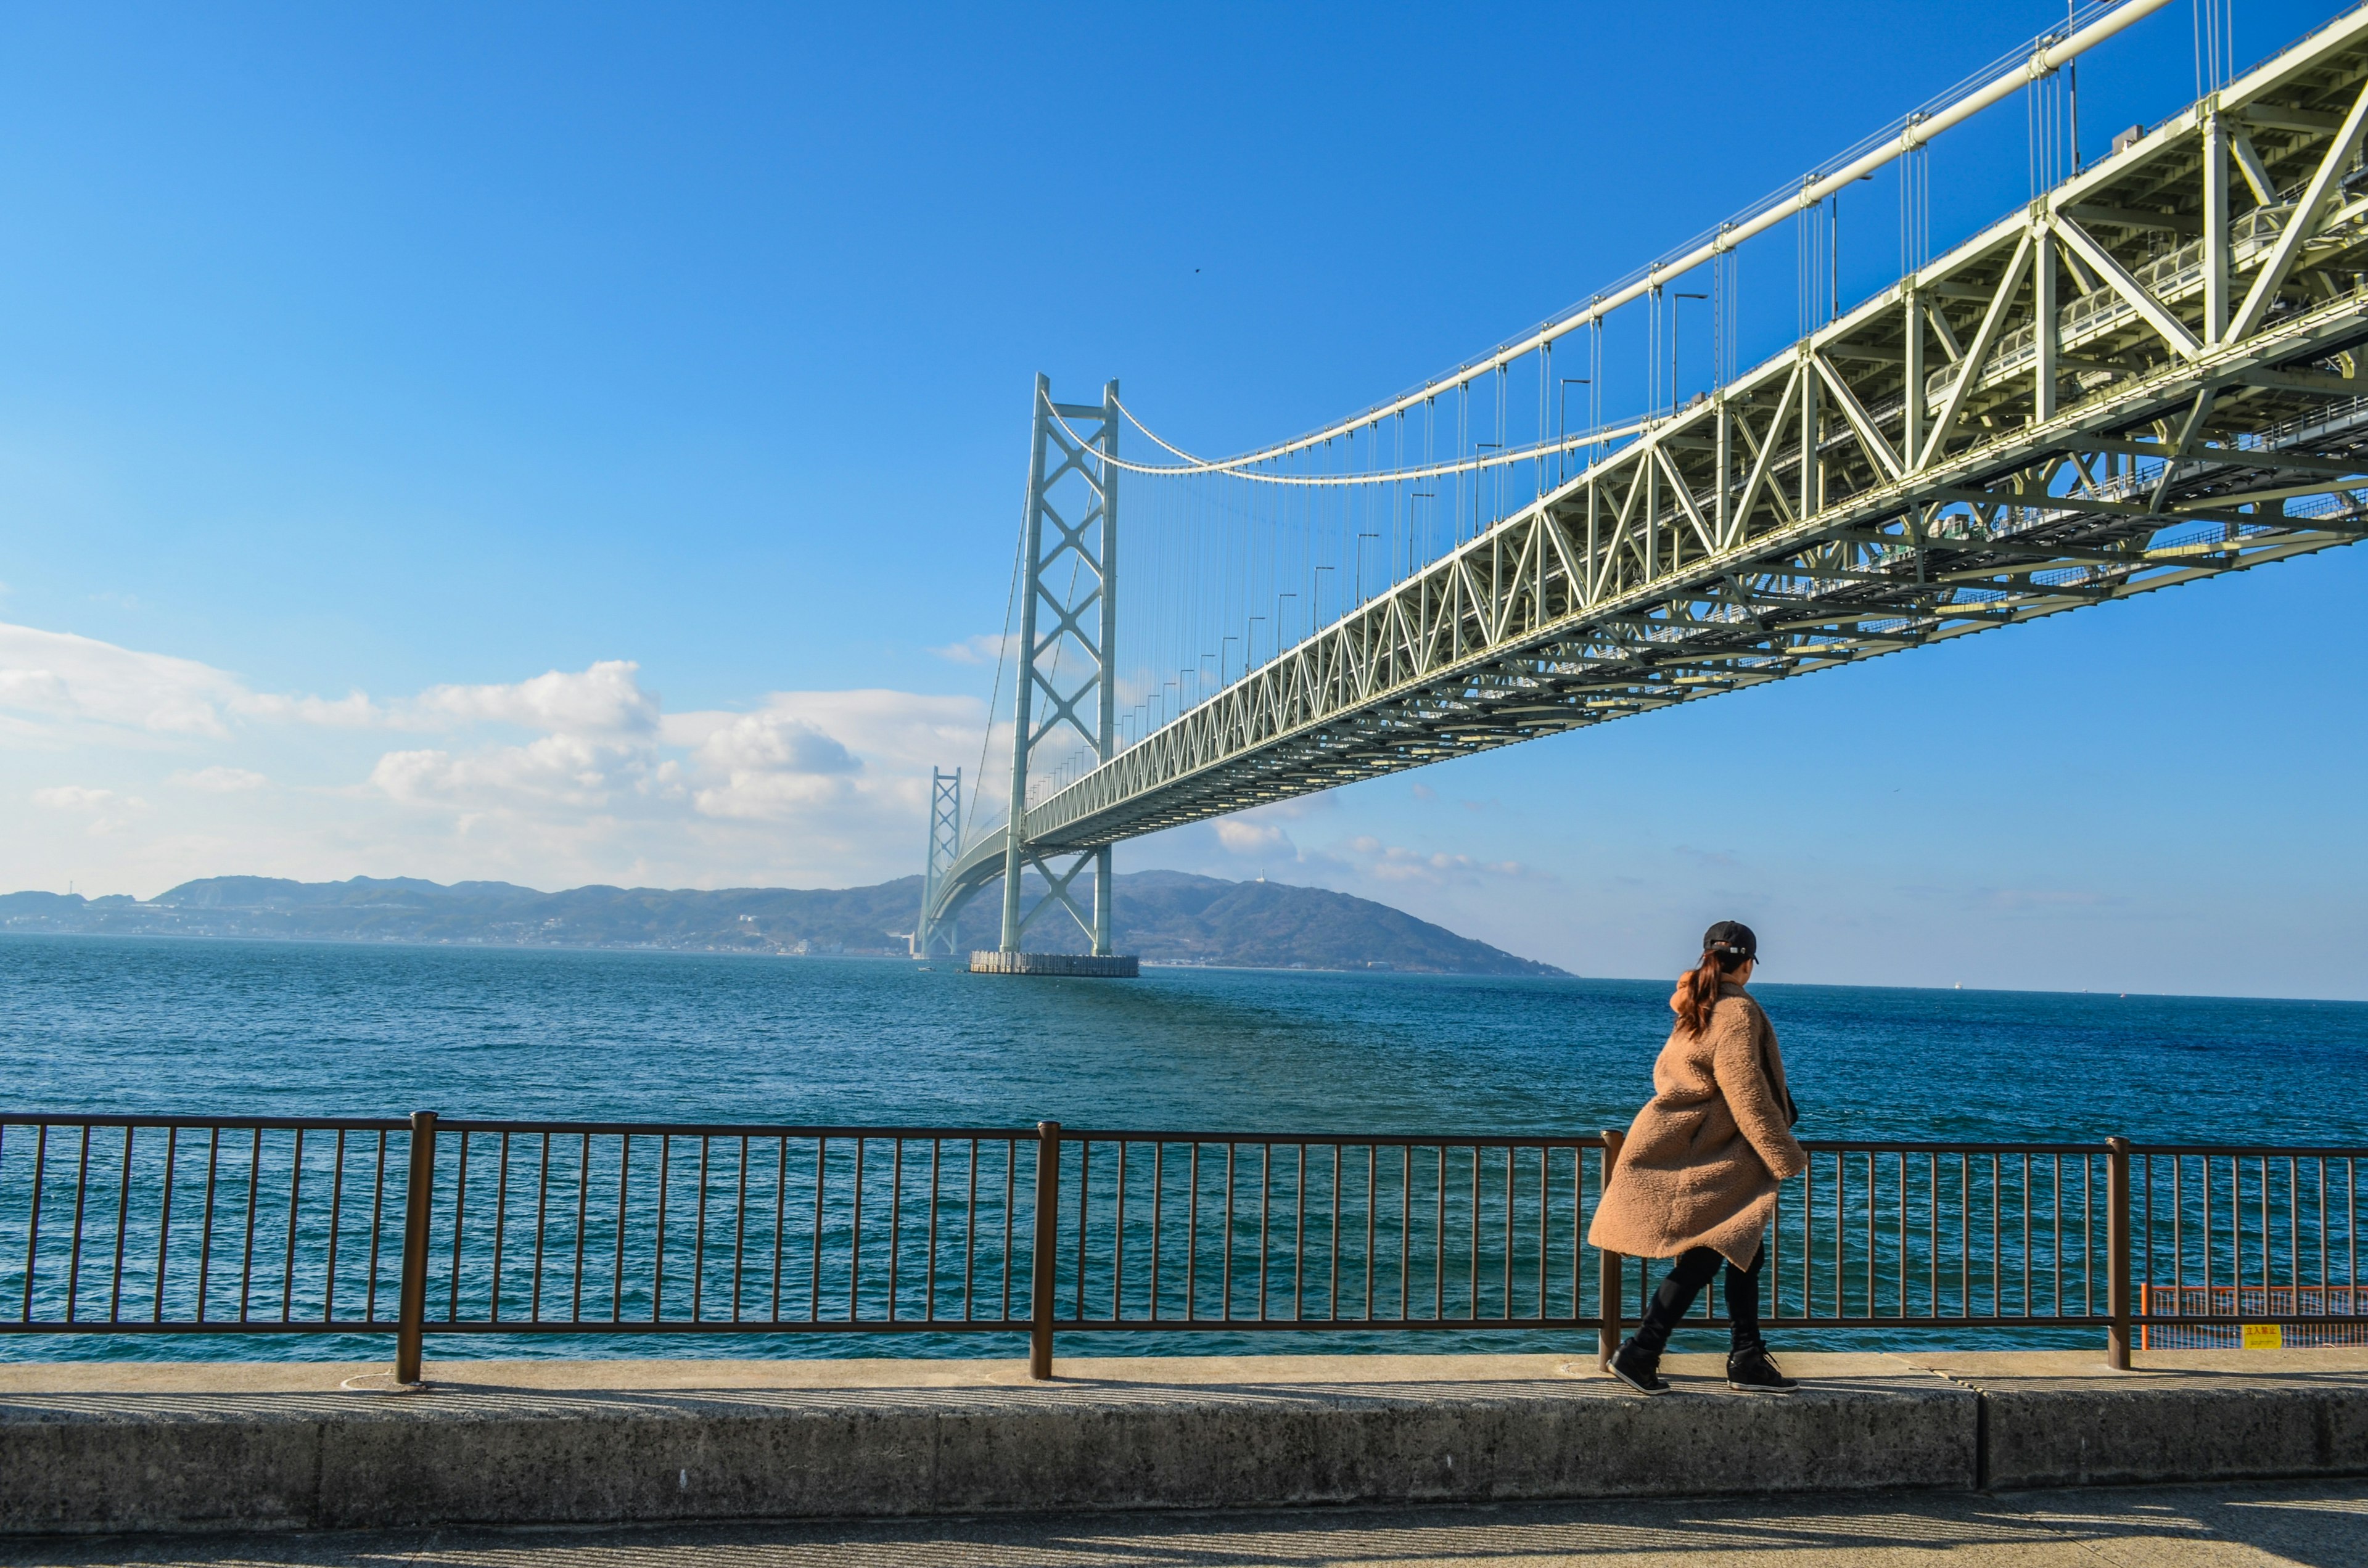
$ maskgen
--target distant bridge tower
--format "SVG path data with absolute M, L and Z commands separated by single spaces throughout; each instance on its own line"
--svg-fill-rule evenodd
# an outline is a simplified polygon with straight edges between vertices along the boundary
M 957 949 L 951 921 L 940 926 L 932 919 L 938 892 L 944 875 L 959 856 L 962 816 L 962 771 L 959 767 L 951 774 L 933 768 L 931 803 L 921 910 L 913 945 L 915 957 L 951 956 Z
M 1112 667 L 1117 647 L 1118 469 L 1114 464 L 1121 416 L 1116 381 L 1107 383 L 1100 405 L 1055 403 L 1046 376 L 1037 376 L 1024 532 L 1008 832 L 1003 860 L 1003 903 L 998 949 L 973 955 L 972 969 L 990 972 L 1131 975 L 1136 961 L 1111 953 L 1112 859 L 1109 846 L 1064 854 L 1042 853 L 1020 830 L 1028 815 L 1031 762 L 1041 750 L 1070 746 L 1064 729 L 1083 740 L 1097 765 L 1116 755 L 1116 693 Z M 1092 958 L 1023 952 L 1022 937 L 1031 919 L 1053 904 L 1073 917 L 1090 939 Z M 1047 890 L 1032 905 L 1023 906 L 1023 877 L 1032 869 Z M 1093 870 L 1090 908 L 1080 898 L 1076 881 L 1089 865 Z

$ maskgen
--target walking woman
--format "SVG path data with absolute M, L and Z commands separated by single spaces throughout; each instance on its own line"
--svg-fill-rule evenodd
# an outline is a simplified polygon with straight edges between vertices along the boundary
M 1659 1393 L 1668 1387 L 1656 1374 L 1662 1350 L 1700 1291 L 1725 1263 L 1725 1299 L 1733 1331 L 1727 1385 L 1743 1392 L 1789 1392 L 1796 1386 L 1770 1358 L 1759 1332 L 1759 1283 L 1766 1260 L 1761 1235 L 1773 1212 L 1779 1183 L 1804 1169 L 1807 1156 L 1789 1129 L 1796 1119 L 1774 1030 L 1746 988 L 1756 967 L 1756 936 L 1739 922 L 1721 921 L 1706 932 L 1700 964 L 1679 981 L 1670 1003 L 1679 1018 L 1654 1067 L 1654 1096 L 1636 1115 L 1588 1232 L 1594 1246 L 1628 1256 L 1678 1259 L 1647 1306 L 1642 1322 L 1608 1363 L 1611 1373 L 1642 1393 Z

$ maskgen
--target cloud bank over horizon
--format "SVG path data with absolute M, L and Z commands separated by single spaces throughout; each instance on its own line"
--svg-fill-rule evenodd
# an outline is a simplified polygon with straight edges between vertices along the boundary
M 337 698 L 256 691 L 234 674 L 197 661 L 25 626 L 0 623 L 0 786 L 19 803 L 4 835 L 12 886 L 152 893 L 192 877 L 242 872 L 331 881 L 357 874 L 507 879 L 541 886 L 615 881 L 694 886 L 880 881 L 912 869 L 931 766 L 976 753 L 985 713 L 976 699 L 883 689 L 767 692 L 746 710 L 669 712 L 632 660 L 612 659 L 502 684 L 437 684 L 409 697 L 379 698 L 356 689 Z
M 271 693 L 202 662 L 20 625 L 0 623 L 0 797 L 21 802 L 0 833 L 9 887 L 153 895 L 188 879 L 236 873 L 335 881 L 357 875 L 506 881 L 545 889 L 595 883 L 691 887 L 866 885 L 916 872 L 930 768 L 959 764 L 975 790 L 984 738 L 990 774 L 1009 744 L 1006 725 L 983 738 L 985 706 L 974 698 L 880 689 L 770 691 L 741 709 L 671 711 L 633 659 L 608 659 L 501 683 L 437 684 L 409 695 Z M 1130 869 L 1157 864 L 1238 879 L 1264 876 L 1363 893 L 1463 927 L 1485 927 L 1506 891 L 1547 892 L 1554 879 L 1519 861 L 1413 849 L 1367 831 L 1328 792 L 1164 834 Z

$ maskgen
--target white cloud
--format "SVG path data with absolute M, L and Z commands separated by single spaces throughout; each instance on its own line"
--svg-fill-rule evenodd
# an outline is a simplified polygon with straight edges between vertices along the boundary
M 127 796 L 108 789 L 70 785 L 38 789 L 31 793 L 34 803 L 51 810 L 87 815 L 85 832 L 92 837 L 103 837 L 120 833 L 150 809 L 147 801 L 135 796 Z
M 0 710 L 16 722 L 9 728 L 28 738 L 88 742 L 114 738 L 217 739 L 229 734 L 228 717 L 331 724 L 375 722 L 376 711 L 358 691 L 340 700 L 254 693 L 232 674 L 197 661 L 133 650 L 77 635 L 0 623 Z
M 1240 818 L 1224 818 L 1214 824 L 1221 846 L 1230 853 L 1247 856 L 1296 853 L 1289 834 L 1278 827 Z
M 1528 868 L 1517 860 L 1484 861 L 1467 855 L 1420 851 L 1388 844 L 1369 834 L 1348 838 L 1332 858 L 1375 880 L 1393 882 L 1418 881 L 1437 885 L 1491 878 L 1520 879 L 1531 874 Z
M 63 786 L 36 790 L 30 797 L 36 804 L 51 809 L 67 811 L 88 811 L 103 809 L 120 799 L 114 790 L 79 786 Z
M 429 688 L 406 707 L 406 716 L 426 727 L 437 721 L 492 721 L 554 733 L 617 734 L 655 734 L 662 708 L 658 695 L 640 688 L 637 663 L 613 659 L 596 663 L 582 672 L 552 671 L 530 679 L 508 685 L 440 686 Z
M 999 634 L 976 634 L 947 645 L 928 648 L 929 653 L 951 663 L 966 665 L 990 665 L 998 663 L 1008 648 L 1016 642 L 1016 638 Z
M 265 775 L 249 769 L 225 766 L 214 766 L 193 770 L 176 770 L 167 776 L 167 782 L 185 788 L 213 793 L 231 793 L 262 789 L 268 781 Z
M 137 652 L 84 637 L 0 624 L 0 707 L 43 719 L 119 727 L 154 734 L 216 736 L 225 733 L 221 710 L 245 693 L 234 677 L 195 661 Z
M 0 626 L 0 788 L 38 804 L 13 836 L 0 812 L 0 844 L 22 881 L 111 880 L 152 892 L 193 876 L 242 872 L 314 878 L 355 875 L 499 876 L 549 887 L 587 882 L 840 885 L 903 875 L 916 858 L 931 767 L 976 763 L 985 712 L 977 699 L 882 690 L 769 692 L 745 710 L 668 713 L 632 660 L 608 660 L 507 683 L 434 685 L 411 697 L 325 699 L 257 692 L 234 675 L 201 663 L 33 629 Z M 61 817 L 110 837 L 103 846 L 59 831 Z M 416 733 L 405 745 L 370 744 L 370 731 Z M 169 771 L 142 759 L 157 749 L 181 754 Z M 288 777 L 327 779 L 323 785 L 274 786 Z

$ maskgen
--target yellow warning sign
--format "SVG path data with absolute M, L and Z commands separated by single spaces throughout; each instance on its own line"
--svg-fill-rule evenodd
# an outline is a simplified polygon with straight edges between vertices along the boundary
M 2241 1344 L 2245 1350 L 2274 1350 L 2283 1348 L 2283 1325 L 2272 1324 L 2243 1324 L 2241 1327 Z

